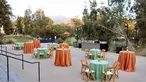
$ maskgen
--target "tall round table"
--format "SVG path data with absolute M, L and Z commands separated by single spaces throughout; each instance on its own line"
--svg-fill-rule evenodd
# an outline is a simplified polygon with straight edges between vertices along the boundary
M 108 66 L 108 62 L 103 60 L 100 61 L 96 60 L 91 60 L 90 62 L 90 66 L 91 70 L 94 70 L 96 72 L 94 74 L 96 75 L 94 75 L 96 80 L 102 80 L 102 74 Z
M 71 58 L 70 49 L 66 48 L 62 49 L 64 48 L 59 48 L 56 50 L 55 63 L 54 61 L 55 66 L 71 66 L 72 65 Z
M 66 48 L 69 48 L 69 45 L 64 43 L 62 43 L 61 45 L 60 43 L 60 48 L 64 48 L 62 47 Z
M 33 42 L 25 42 L 24 45 L 24 53 L 27 54 L 33 53 L 34 49 L 34 45 Z
M 119 64 L 120 62 L 119 70 L 125 71 L 128 72 L 135 72 L 136 68 L 136 55 L 134 51 L 120 51 L 120 53 L 118 59 Z
M 34 42 L 34 48 L 39 48 L 40 46 L 40 40 L 36 40 L 32 41 Z

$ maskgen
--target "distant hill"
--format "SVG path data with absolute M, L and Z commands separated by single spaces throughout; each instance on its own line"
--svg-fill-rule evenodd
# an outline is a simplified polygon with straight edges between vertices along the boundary
M 56 24 L 62 23 L 66 23 L 71 19 L 69 17 L 63 16 L 49 16 L 54 22 Z

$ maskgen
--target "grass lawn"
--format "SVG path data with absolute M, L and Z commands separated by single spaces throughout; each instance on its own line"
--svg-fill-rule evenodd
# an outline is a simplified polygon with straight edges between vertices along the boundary
M 5 35 L 3 41 L 5 43 L 10 43 L 14 41 L 19 42 L 25 42 L 31 40 L 33 40 L 33 38 L 24 36 L 22 35 L 17 36 L 15 35 Z

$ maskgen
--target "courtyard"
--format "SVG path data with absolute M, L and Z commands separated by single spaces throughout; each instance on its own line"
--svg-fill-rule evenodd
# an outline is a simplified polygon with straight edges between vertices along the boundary
M 70 46 L 71 55 L 72 65 L 73 66 L 67 67 L 59 67 L 54 65 L 55 55 L 56 51 L 53 52 L 54 57 L 52 58 L 54 59 L 39 59 L 33 58 L 31 54 L 24 54 L 24 59 L 30 61 L 39 61 L 41 66 L 41 82 L 84 82 L 86 81 L 82 80 L 82 75 L 80 74 L 81 66 L 80 60 L 84 58 L 85 58 L 85 51 L 82 51 L 81 49 Z M 31 64 L 25 63 L 24 68 L 24 70 L 22 70 L 21 65 L 21 61 L 15 60 L 10 58 L 9 63 L 10 61 L 10 72 L 15 73 L 10 75 L 10 82 L 38 82 L 38 78 L 37 73 L 38 75 L 37 69 L 37 65 L 35 64 Z M 145 75 L 146 69 L 145 71 L 146 65 L 145 60 L 146 58 L 142 56 L 136 56 L 136 72 L 128 72 L 120 71 L 119 69 L 119 79 L 115 79 L 117 80 L 114 82 L 145 82 L 146 78 L 145 79 L 146 73 Z M 119 54 L 117 54 L 113 52 L 106 52 L 106 59 L 104 60 L 108 61 L 110 67 L 111 66 L 112 66 L 115 60 L 117 60 Z M 11 52 L 19 54 L 23 54 L 23 50 L 12 50 L 12 45 L 5 45 L 3 46 L 7 46 L 9 52 Z M 0 69 L 4 68 L 3 65 L 4 64 L 6 64 L 6 57 L 1 56 L 0 59 Z M 0 73 L 0 77 L 5 77 L 0 79 L 0 82 L 7 82 L 6 80 L 6 74 L 2 74 L 2 72 Z M 47 43 L 41 43 L 41 47 L 47 47 Z M 16 56 L 19 58 L 21 58 L 21 56 Z M 92 81 L 95 82 L 101 82 L 99 81 Z M 10 55 L 9 53 L 8 55 Z M 11 56 L 13 56 L 12 54 Z M 90 82 L 92 82 L 91 80 Z M 3 70 L 0 70 L 1 71 Z

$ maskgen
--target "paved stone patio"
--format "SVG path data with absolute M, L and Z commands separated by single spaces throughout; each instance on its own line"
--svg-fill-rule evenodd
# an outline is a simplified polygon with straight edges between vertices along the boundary
M 55 54 L 55 50 L 54 53 L 54 58 L 52 59 L 35 59 L 29 54 L 25 54 L 24 57 L 25 60 L 34 61 L 39 61 L 41 64 L 41 82 L 86 82 L 80 78 L 82 78 L 82 76 L 80 73 L 81 66 L 80 61 L 80 59 L 84 58 L 84 54 L 86 54 L 81 49 L 70 47 L 72 59 L 72 66 L 70 67 L 58 67 L 54 66 Z M 10 59 L 10 71 L 13 72 L 12 79 L 16 76 L 16 78 L 19 78 L 19 81 L 11 81 L 14 82 L 38 82 L 37 73 L 37 66 L 36 64 L 32 65 L 32 64 L 25 63 L 25 68 L 23 71 L 21 68 L 21 61 L 15 60 L 14 59 Z M 136 63 L 136 72 L 127 72 L 119 71 L 119 79 L 116 79 L 116 82 L 145 82 L 146 80 L 146 62 L 145 64 L 146 57 L 138 56 L 136 58 L 137 62 Z M 110 64 L 111 66 L 118 57 L 118 54 L 111 52 L 106 52 L 106 55 L 107 59 L 105 59 L 109 62 L 109 66 Z M 19 53 L 20 54 L 24 52 L 21 50 L 12 50 L 12 46 L 10 45 L 5 45 L 8 47 L 8 51 L 11 52 Z M 0 56 L 0 63 L 5 64 L 6 64 L 6 58 L 2 56 Z M 41 44 L 41 46 L 46 47 L 47 47 L 47 44 Z M 2 77 L 0 77 L 0 82 L 4 82 L 1 78 L 5 79 Z M 0 71 L 0 74 L 2 74 L 2 71 Z M 94 81 L 95 82 L 101 82 L 99 81 Z M 0 70 L 2 70 L 1 67 Z M 92 81 L 90 81 L 90 82 L 94 82 Z M 17 57 L 20 58 L 22 57 Z M 5 81 L 7 82 L 6 79 Z

